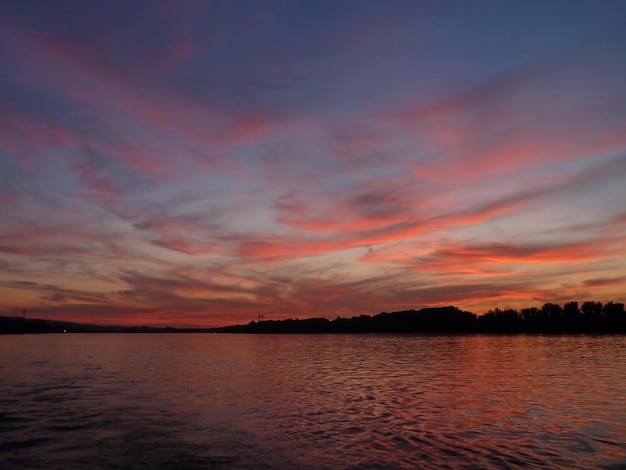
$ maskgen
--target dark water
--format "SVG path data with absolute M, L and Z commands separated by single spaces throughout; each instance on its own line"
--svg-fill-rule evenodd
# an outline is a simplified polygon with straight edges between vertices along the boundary
M 294 335 L 134 334 L 10 336 L 0 337 L 0 468 L 270 468 L 332 469 L 409 468 L 626 468 L 626 337 L 557 336 L 494 336 Z

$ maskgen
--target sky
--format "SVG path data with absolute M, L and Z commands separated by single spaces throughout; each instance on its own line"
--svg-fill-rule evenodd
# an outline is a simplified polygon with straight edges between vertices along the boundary
M 351 316 L 451 304 L 479 314 L 494 308 L 540 307 L 545 302 L 626 301 L 626 3 L 622 1 L 449 1 L 303 1 L 126 1 L 1 0 L 0 5 L 0 315 L 21 315 L 100 324 L 170 326 L 219 326 L 268 319 Z

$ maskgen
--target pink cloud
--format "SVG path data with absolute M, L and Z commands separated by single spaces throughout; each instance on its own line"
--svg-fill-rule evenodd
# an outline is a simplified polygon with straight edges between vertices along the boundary
M 297 199 L 289 198 L 287 202 L 280 202 L 275 206 L 278 211 L 277 221 L 288 226 L 309 231 L 328 233 L 344 233 L 370 231 L 376 229 L 381 229 L 404 221 L 407 213 L 411 210 L 410 206 L 411 202 L 403 200 L 396 194 L 389 192 L 387 193 L 370 193 L 361 195 L 346 202 L 338 200 L 310 200 L 305 202 L 301 198 Z
M 379 117 L 381 125 L 407 135 L 413 134 L 415 150 L 429 156 L 414 163 L 415 173 L 455 184 L 487 179 L 496 175 L 530 168 L 552 162 L 566 162 L 623 148 L 626 144 L 623 108 L 615 81 L 624 68 L 613 63 L 600 63 L 596 58 L 604 55 L 609 45 L 622 47 L 623 36 L 597 39 L 581 50 L 573 49 L 557 56 L 532 63 L 475 87 L 432 102 L 422 102 L 403 104 Z M 594 64 L 598 67 L 580 66 L 584 63 Z
M 247 114 L 238 116 L 208 107 L 206 103 L 200 104 L 170 90 L 153 84 L 147 86 L 136 77 L 109 68 L 97 58 L 76 46 L 62 41 L 55 42 L 30 32 L 26 34 L 21 32 L 14 44 L 15 50 L 31 60 L 25 60 L 19 78 L 22 84 L 28 84 L 35 89 L 58 94 L 89 113 L 101 126 L 99 133 L 85 135 L 83 131 L 40 120 L 35 129 L 29 121 L 28 138 L 34 138 L 40 148 L 51 144 L 70 145 L 75 148 L 93 146 L 139 171 L 167 178 L 172 172 L 170 159 L 172 152 L 197 164 L 212 164 L 210 155 L 199 156 L 194 152 L 184 149 L 192 144 L 217 147 L 233 142 L 254 140 L 272 127 L 264 117 Z M 143 128 L 147 139 L 139 147 L 127 138 L 126 126 Z M 13 146 L 23 146 L 26 139 L 18 139 Z M 158 149 L 168 149 L 165 154 Z M 47 131 L 52 127 L 54 133 Z
M 420 269 L 430 266 L 436 269 L 446 265 L 446 260 L 450 260 L 454 263 L 461 262 L 514 263 L 519 264 L 536 263 L 575 262 L 591 260 L 606 257 L 608 253 L 605 241 L 600 242 L 568 243 L 560 245 L 517 245 L 501 243 L 492 243 L 488 244 L 463 246 L 455 245 L 439 248 L 432 253 L 424 264 L 420 264 Z
M 93 230 L 81 225 L 58 222 L 48 220 L 29 224 L 20 224 L 18 230 L 6 231 L 0 237 L 0 251 L 21 256 L 79 255 L 90 251 L 88 244 L 101 240 L 103 235 L 93 228 Z
M 203 221 L 200 216 L 191 214 L 174 216 L 164 215 L 154 215 L 137 222 L 133 222 L 134 227 L 141 231 L 141 238 L 148 243 L 182 253 L 192 255 L 215 253 L 218 235 L 210 225 Z
M 214 252 L 214 248 L 210 243 L 193 240 L 193 241 L 183 238 L 162 238 L 152 241 L 153 244 L 158 246 L 189 255 L 208 254 Z
M 618 276 L 616 277 L 601 278 L 587 279 L 582 283 L 583 287 L 588 288 L 600 287 L 615 286 L 623 286 L 626 281 L 626 276 Z

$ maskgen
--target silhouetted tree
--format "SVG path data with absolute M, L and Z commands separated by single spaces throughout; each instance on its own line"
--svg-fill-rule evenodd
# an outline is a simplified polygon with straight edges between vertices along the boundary
M 578 305 L 578 302 L 573 301 L 565 304 L 563 308 L 563 322 L 564 328 L 568 331 L 578 331 L 580 328 L 580 313 Z
M 479 317 L 477 321 L 479 331 L 485 332 L 508 333 L 523 331 L 524 322 L 519 312 L 513 309 L 509 309 L 503 310 L 496 308 Z
M 597 331 L 601 329 L 602 311 L 602 302 L 587 301 L 582 304 L 581 310 L 583 326 L 586 331 Z
M 540 330 L 540 314 L 539 310 L 535 307 L 530 308 L 525 308 L 521 310 L 520 315 L 523 321 L 525 326 L 525 330 L 531 332 Z
M 562 317 L 563 311 L 560 305 L 553 303 L 546 303 L 542 306 L 541 313 L 541 320 L 546 331 L 551 332 L 555 332 L 560 330 L 562 325 Z
M 617 303 L 609 302 L 603 306 L 602 310 L 603 310 L 605 324 L 608 332 L 613 332 L 622 331 L 626 330 L 626 314 L 623 303 Z

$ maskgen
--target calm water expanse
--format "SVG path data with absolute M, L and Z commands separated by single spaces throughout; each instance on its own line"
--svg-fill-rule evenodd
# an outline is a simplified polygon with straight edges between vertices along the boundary
M 71 334 L 0 336 L 0 468 L 221 468 L 225 469 L 526 468 L 626 468 L 626 336 L 554 336 L 238 335 L 199 334 Z

